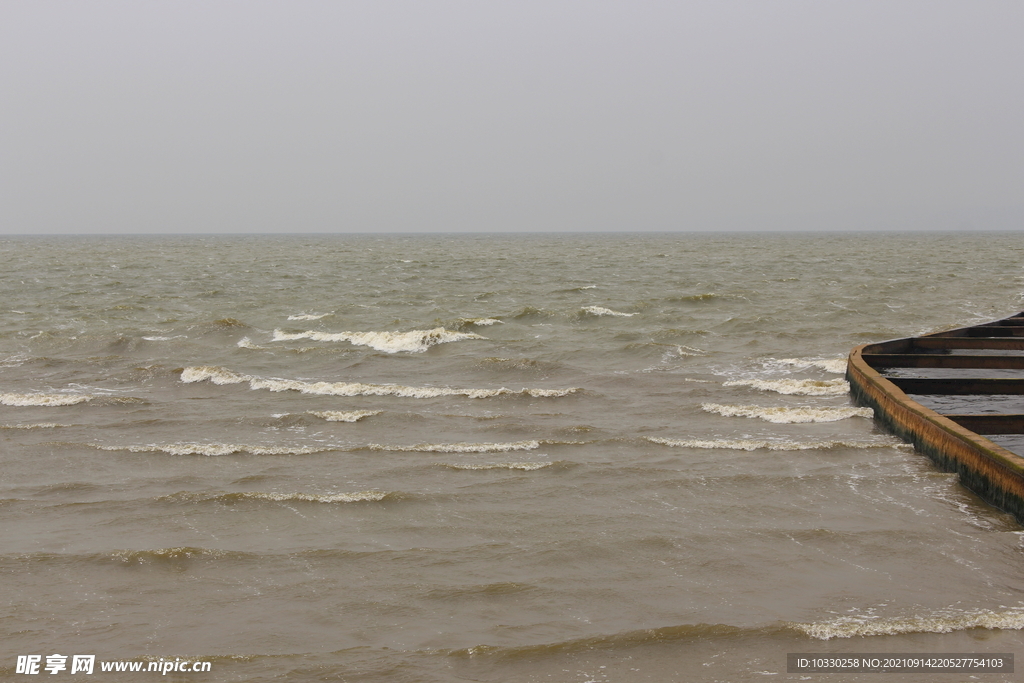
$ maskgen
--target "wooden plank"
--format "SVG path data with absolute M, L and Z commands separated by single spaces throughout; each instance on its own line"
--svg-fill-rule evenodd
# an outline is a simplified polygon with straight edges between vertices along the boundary
M 999 326 L 981 326 L 970 328 L 967 332 L 967 336 L 974 337 L 1013 337 L 1024 336 L 1024 325 L 1012 326 L 1007 326 L 1001 325 Z
M 1024 378 L 1019 379 L 1015 378 L 886 378 L 907 394 L 932 395 L 936 394 L 951 395 L 1005 395 L 1024 394 Z
M 1005 414 L 1001 415 L 995 414 L 990 415 L 986 414 L 974 415 L 953 414 L 944 416 L 976 434 L 1024 434 L 1024 414 Z
M 901 390 L 865 362 L 864 351 L 879 350 L 877 345 L 865 345 L 853 349 L 849 357 L 846 377 L 850 383 L 852 396 L 859 404 L 871 406 L 877 418 L 899 435 L 913 442 L 915 446 L 942 467 L 958 474 L 961 483 L 1024 522 L 1024 458 L 954 421 L 912 400 Z M 1000 429 L 1007 430 L 1014 426 L 1003 418 Z
M 913 348 L 924 349 L 978 349 L 1001 350 L 1024 350 L 1024 338 L 1008 338 L 1004 337 L 996 338 L 946 337 L 931 336 L 913 339 Z
M 907 353 L 885 354 L 873 354 L 865 353 L 861 356 L 872 368 L 936 368 L 959 369 L 1024 369 L 1024 356 L 993 356 L 938 354 L 911 354 Z

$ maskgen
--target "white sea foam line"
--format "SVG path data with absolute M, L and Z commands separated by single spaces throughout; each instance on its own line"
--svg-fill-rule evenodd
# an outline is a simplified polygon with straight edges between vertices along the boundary
M 384 451 L 409 452 L 471 453 L 507 452 L 512 451 L 533 450 L 540 447 L 540 442 L 536 440 L 503 443 L 464 443 L 442 444 L 421 444 L 409 446 L 370 444 L 366 447 L 371 450 Z
M 859 636 L 893 635 L 911 633 L 947 633 L 977 628 L 1016 630 L 1024 629 L 1024 610 L 1016 607 L 1003 612 L 980 610 L 958 612 L 951 610 L 927 616 L 916 616 L 899 618 L 844 617 L 821 623 L 791 623 L 793 627 L 814 638 L 826 640 Z
M 435 465 L 458 470 L 481 470 L 504 469 L 528 471 L 533 471 L 545 468 L 555 464 L 551 462 L 506 462 L 504 463 L 480 464 L 454 463 L 435 463 Z
M 460 319 L 459 323 L 466 324 L 470 324 L 478 326 L 491 326 L 497 324 L 504 324 L 503 321 L 492 318 L 468 318 L 466 319 Z
M 70 426 L 56 423 L 33 423 L 31 424 L 0 425 L 0 429 L 47 429 L 65 427 Z
M 6 393 L 0 395 L 0 405 L 24 407 L 31 406 L 69 406 L 93 400 L 95 396 L 83 394 L 46 394 L 40 393 L 24 394 Z
M 248 383 L 251 389 L 264 389 L 276 392 L 285 391 L 296 391 L 304 394 L 346 396 L 391 396 L 415 398 L 430 398 L 446 396 L 465 396 L 471 398 L 486 398 L 495 396 L 520 394 L 535 397 L 561 397 L 577 392 L 580 388 L 556 389 L 535 389 L 525 388 L 518 391 L 505 388 L 495 389 L 458 389 L 446 387 L 413 387 L 398 385 L 384 385 L 338 382 L 307 382 L 299 380 L 277 379 L 268 379 L 236 373 L 228 369 L 215 366 L 195 366 L 182 369 L 181 382 L 188 383 L 207 381 L 220 385 Z
M 822 422 L 831 422 L 854 417 L 873 417 L 873 410 L 869 408 L 824 408 L 802 407 L 791 408 L 779 407 L 769 407 L 746 405 L 726 405 L 710 403 L 705 403 L 700 406 L 707 412 L 717 413 L 727 417 L 755 417 L 773 423 L 784 424 Z
M 127 451 L 135 453 L 154 452 L 162 452 L 174 455 L 197 455 L 216 456 L 229 455 L 237 453 L 246 453 L 254 455 L 302 455 L 323 452 L 336 449 L 328 447 L 279 447 L 216 443 L 210 444 L 188 443 L 178 443 L 174 444 L 159 444 L 116 446 L 97 444 L 89 444 L 94 448 L 110 451 Z
M 304 313 L 302 314 L 289 315 L 286 320 L 293 321 L 309 321 L 321 319 L 332 314 L 328 313 L 319 314 L 315 313 Z
M 791 365 L 801 367 L 816 367 L 825 371 L 838 374 L 842 374 L 846 372 L 847 366 L 847 358 L 829 359 L 814 359 L 786 358 L 773 361 L 782 364 Z
M 853 448 L 889 448 L 912 449 L 912 445 L 900 443 L 863 442 L 851 441 L 831 440 L 804 442 L 777 440 L 731 439 L 676 439 L 653 437 L 643 437 L 648 441 L 668 446 L 707 449 L 723 449 L 752 451 L 761 449 L 776 451 L 786 451 L 827 449 L 844 447 Z
M 272 341 L 285 341 L 301 339 L 309 339 L 317 341 L 339 342 L 344 341 L 355 345 L 366 346 L 382 352 L 391 353 L 405 352 L 414 353 L 426 351 L 430 346 L 470 339 L 487 339 L 480 335 L 449 330 L 440 327 L 430 330 L 415 330 L 407 332 L 352 332 L 330 333 L 315 331 L 308 331 L 297 333 L 287 333 L 275 328 Z
M 376 410 L 377 411 L 368 410 L 360 410 L 358 411 L 350 411 L 346 412 L 340 411 L 306 411 L 310 414 L 332 422 L 355 422 L 365 417 L 371 416 L 379 414 L 384 411 Z
M 346 502 L 379 501 L 385 498 L 389 494 L 379 491 L 370 490 L 354 493 L 326 494 L 284 493 L 264 492 L 246 492 L 237 495 L 240 497 L 267 500 L 278 502 L 299 501 L 325 503 Z
M 722 386 L 747 386 L 761 390 L 774 392 L 787 395 L 834 396 L 849 394 L 850 387 L 849 383 L 842 379 L 824 380 L 802 379 L 783 379 L 781 380 L 733 380 L 724 382 Z
M 632 317 L 637 313 L 624 313 L 615 311 L 607 308 L 596 306 L 586 306 L 582 310 L 593 315 L 598 316 Z

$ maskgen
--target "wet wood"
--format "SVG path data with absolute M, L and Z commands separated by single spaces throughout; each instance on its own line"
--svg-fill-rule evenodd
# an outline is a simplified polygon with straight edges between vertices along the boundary
M 918 349 L 973 349 L 996 350 L 1019 350 L 1024 351 L 1024 339 L 1000 337 L 984 338 L 960 337 L 930 336 L 928 337 L 920 337 L 913 340 L 913 346 Z
M 977 414 L 973 415 L 961 414 L 950 414 L 946 417 L 972 432 L 991 435 L 1008 434 L 1019 434 L 1024 433 L 1024 414 L 991 415 L 987 414 Z
M 1003 325 L 995 326 L 984 325 L 972 328 L 967 332 L 968 336 L 975 337 L 1007 337 L 1024 336 L 1024 325 L 1010 326 Z
M 993 355 L 987 356 L 977 355 L 918 354 L 904 353 L 862 353 L 863 359 L 874 368 L 940 368 L 963 369 L 1019 369 L 1024 370 L 1024 356 Z
M 1024 312 L 999 321 L 918 337 L 886 341 L 857 347 L 850 354 L 847 373 L 852 395 L 858 403 L 872 407 L 876 418 L 898 435 L 910 441 L 943 468 L 958 473 L 961 483 L 1024 522 L 1024 457 L 987 439 L 984 435 L 1024 434 L 1024 414 L 1001 414 L 997 412 L 977 414 L 941 414 L 914 401 L 908 394 L 935 396 L 950 395 L 995 396 L 1024 394 L 1024 372 L 1017 378 L 984 377 L 984 370 L 1024 370 L 1024 353 L 1006 355 L 1006 351 L 1024 351 Z M 973 377 L 919 378 L 885 377 L 881 371 L 889 368 L 960 369 L 976 370 Z M 963 353 L 956 355 L 955 350 L 994 351 L 991 355 Z
M 998 378 L 888 378 L 893 384 L 908 394 L 932 395 L 936 394 L 947 395 L 1003 395 L 1024 394 L 1024 378 L 1003 379 Z

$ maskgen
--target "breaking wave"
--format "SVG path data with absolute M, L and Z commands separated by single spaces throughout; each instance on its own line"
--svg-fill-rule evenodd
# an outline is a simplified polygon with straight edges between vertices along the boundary
M 299 380 L 269 379 L 239 374 L 225 368 L 213 366 L 185 367 L 181 373 L 181 381 L 185 383 L 208 381 L 220 385 L 248 383 L 251 389 L 266 389 L 272 391 L 296 391 L 307 394 L 343 396 L 393 396 L 415 398 L 432 398 L 446 396 L 465 396 L 471 398 L 485 398 L 503 395 L 527 395 L 533 397 L 561 397 L 577 392 L 580 388 L 558 389 L 529 389 L 513 390 L 503 387 L 499 389 L 458 389 L 446 387 L 413 387 L 398 385 L 384 385 L 338 382 L 307 382 Z
M 204 502 L 213 501 L 229 503 L 245 500 L 263 500 L 275 502 L 351 503 L 356 502 L 375 502 L 387 499 L 397 499 L 403 496 L 399 494 L 374 490 L 345 493 L 312 494 L 306 493 L 248 492 L 211 494 L 188 492 L 181 492 L 164 497 L 165 500 L 174 500 L 188 502 Z
M 790 626 L 814 638 L 824 640 L 861 636 L 894 635 L 912 633 L 947 633 L 977 628 L 1015 630 L 1024 629 L 1024 609 L 1012 608 L 1002 612 L 979 610 L 960 612 L 951 610 L 924 617 L 915 616 L 903 618 L 843 617 L 823 623 L 791 623 Z
M 596 306 L 587 306 L 582 309 L 583 311 L 592 315 L 599 316 L 631 317 L 637 314 L 635 313 L 624 313 L 615 311 L 607 308 Z
M 490 326 L 497 324 L 503 324 L 503 321 L 493 318 L 467 318 L 458 320 L 461 325 Z
M 783 440 L 731 439 L 674 439 L 654 437 L 644 437 L 647 441 L 673 447 L 681 447 L 705 449 L 722 449 L 752 451 L 757 450 L 786 451 L 811 450 L 842 448 L 892 448 L 913 449 L 913 445 L 902 443 L 867 442 L 832 440 L 801 442 Z
M 0 404 L 8 406 L 26 407 L 31 406 L 69 406 L 93 400 L 95 396 L 83 394 L 45 394 L 41 393 L 23 394 L 8 393 L 0 395 Z
M 173 455 L 194 455 L 219 456 L 240 453 L 255 455 L 302 455 L 329 451 L 338 449 L 331 447 L 296 447 L 262 446 L 216 443 L 209 444 L 189 443 L 179 443 L 175 444 L 159 444 L 120 446 L 114 446 L 98 444 L 89 444 L 95 448 L 108 451 L 127 451 L 135 453 L 154 452 L 161 452 Z
M 847 358 L 831 359 L 810 359 L 790 358 L 788 359 L 778 359 L 773 362 L 781 364 L 802 367 L 816 367 L 830 373 L 845 374 L 847 367 Z
M 351 411 L 347 412 L 339 411 L 307 411 L 308 413 L 331 422 L 355 422 L 365 417 L 379 414 L 384 411 L 359 410 L 361 411 Z
M 707 412 L 715 413 L 728 417 L 755 417 L 769 422 L 781 424 L 824 422 L 831 422 L 854 417 L 863 417 L 872 418 L 874 414 L 872 408 L 827 408 L 801 407 L 789 408 L 783 407 L 745 406 L 726 405 L 710 403 L 705 403 L 700 406 Z
M 0 425 L 0 429 L 49 429 L 69 426 L 55 423 L 35 423 L 33 424 L 24 424 Z
M 235 373 L 225 368 L 214 366 L 195 366 L 182 369 L 180 378 L 183 383 L 192 383 L 206 380 L 218 385 L 223 385 L 241 383 L 247 381 L 250 377 Z
M 529 471 L 533 471 L 549 467 L 556 463 L 550 462 L 506 462 L 504 463 L 480 464 L 450 463 L 434 463 L 438 466 L 458 470 L 486 470 L 503 469 Z
M 293 321 L 309 321 L 321 319 L 332 314 L 328 313 L 319 314 L 313 313 L 304 313 L 302 314 L 289 315 L 286 320 Z
M 366 448 L 377 451 L 413 452 L 462 453 L 485 453 L 533 450 L 540 447 L 540 441 L 533 440 L 507 443 L 464 443 L 442 444 L 421 444 L 410 446 L 404 446 L 369 444 Z
M 311 331 L 296 333 L 288 333 L 275 329 L 272 341 L 285 341 L 303 339 L 334 342 L 342 341 L 361 346 L 366 346 L 382 352 L 391 353 L 406 352 L 413 353 L 426 351 L 430 346 L 469 339 L 487 339 L 474 333 L 457 332 L 440 327 L 430 330 L 415 330 L 407 332 L 352 332 L 330 333 Z
M 843 379 L 825 380 L 801 379 L 785 379 L 781 380 L 734 380 L 725 382 L 722 386 L 747 386 L 765 391 L 771 391 L 788 395 L 831 396 L 845 395 L 849 393 L 850 387 L 849 383 Z

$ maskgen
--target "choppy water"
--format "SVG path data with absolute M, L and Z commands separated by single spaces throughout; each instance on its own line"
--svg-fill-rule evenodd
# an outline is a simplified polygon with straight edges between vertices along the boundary
M 786 652 L 1024 652 L 1024 566 L 1019 526 L 885 432 L 848 398 L 843 359 L 853 345 L 998 318 L 1022 309 L 1024 236 L 1017 235 L 663 236 L 566 236 L 25 238 L 0 241 L 5 268 L 0 274 L 0 482 L 3 673 L 13 678 L 16 654 L 86 653 L 105 659 L 180 656 L 214 662 L 212 674 L 180 675 L 178 681 L 698 681 L 801 680 L 785 673 Z M 962 680 L 963 675 L 902 676 L 901 681 Z

